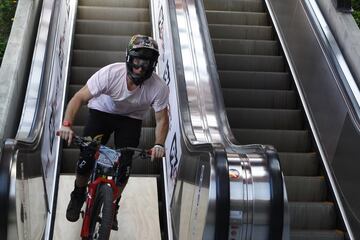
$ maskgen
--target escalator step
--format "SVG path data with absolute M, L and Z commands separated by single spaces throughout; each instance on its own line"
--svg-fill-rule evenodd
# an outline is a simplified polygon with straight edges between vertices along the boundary
M 78 125 L 81 126 L 86 124 L 89 114 L 89 110 L 87 106 L 86 105 L 82 105 L 84 106 L 81 106 L 78 112 L 74 121 L 74 125 Z
M 275 147 L 279 152 L 310 152 L 311 144 L 309 140 L 309 134 L 307 130 L 280 130 L 258 129 L 239 129 L 233 128 L 233 134 L 240 144 L 260 144 L 271 145 Z
M 209 31 L 212 37 L 213 38 L 236 39 L 241 39 L 262 40 L 273 40 L 273 30 L 271 26 L 259 26 L 237 25 L 214 24 L 213 24 L 209 24 Z
M 155 117 L 155 113 L 153 109 L 151 108 L 147 113 L 142 122 L 142 126 L 145 127 L 154 127 L 156 124 Z
M 250 55 L 243 55 L 221 54 L 215 54 L 215 59 L 217 63 L 217 66 L 219 70 L 253 71 L 268 72 L 279 72 L 284 71 L 285 64 L 282 56 Z
M 126 59 L 125 51 L 104 51 L 82 50 L 73 50 L 73 56 L 72 65 L 75 66 L 97 67 L 99 68 L 116 62 L 124 62 Z
M 73 66 L 71 67 L 70 80 L 70 84 L 77 84 L 84 85 L 87 81 L 94 73 L 100 69 L 100 67 L 87 67 Z
M 116 0 L 104 0 L 100 1 L 96 0 L 79 0 L 78 5 L 81 6 L 94 6 L 113 7 L 132 8 L 148 8 L 149 6 L 149 1 L 147 0 L 120 0 L 122 1 Z
M 289 202 L 290 224 L 290 228 L 293 229 L 312 230 L 310 229 L 319 230 L 328 230 L 336 228 L 336 213 L 334 205 L 332 202 Z
M 209 0 L 204 0 L 204 5 L 206 9 L 211 10 L 217 10 L 242 11 L 263 12 L 264 12 L 265 9 L 264 2 L 259 0 L 253 0 L 233 1 L 229 1 Z
M 293 240 L 344 240 L 345 238 L 344 232 L 339 230 L 294 230 L 290 231 L 290 239 Z
M 303 129 L 303 123 L 302 112 L 299 110 L 272 109 L 241 108 L 226 108 L 226 110 L 230 126 L 234 128 L 239 128 L 262 129 L 280 129 L 299 130 Z
M 77 34 L 75 35 L 74 44 L 74 49 L 79 50 L 90 50 L 94 51 L 96 50 L 117 51 L 125 51 L 131 37 L 132 36 L 127 36 L 99 35 Z
M 238 25 L 268 25 L 268 18 L 267 14 L 263 12 L 259 13 L 253 12 L 228 11 L 227 11 L 209 10 L 206 13 L 207 20 L 209 24 L 215 23 L 218 24 L 226 24 L 231 25 L 235 23 Z
M 302 153 L 278 152 L 280 162 L 283 173 L 288 176 L 314 176 L 319 174 L 319 163 L 316 152 Z
M 79 6 L 77 10 L 77 19 L 98 20 L 122 21 L 140 21 L 144 22 L 150 20 L 149 12 L 149 8 L 126 8 L 106 7 L 84 6 Z
M 72 84 L 68 86 L 68 98 L 70 99 L 72 97 L 74 97 L 72 96 L 84 86 L 82 85 Z M 81 125 L 83 124 L 79 124 L 77 125 Z
M 221 85 L 224 88 L 233 88 L 256 89 L 279 90 L 289 90 L 291 86 L 291 83 L 289 78 L 289 74 L 284 72 L 265 72 L 243 71 L 223 71 L 218 71 Z
M 315 176 L 311 177 L 299 176 L 285 176 L 285 180 L 288 198 L 289 201 L 306 202 L 304 201 L 311 202 L 319 202 L 327 200 L 327 188 L 324 176 Z
M 258 108 L 264 108 L 287 109 L 297 109 L 297 101 L 295 91 L 289 90 L 266 90 L 238 89 L 224 88 L 223 91 L 224 102 L 226 107 L 235 107 Z
M 212 39 L 212 43 L 214 51 L 214 53 L 219 54 L 230 54 L 253 55 L 279 55 L 279 47 L 277 41 L 265 40 L 259 40 L 237 39 Z
M 150 35 L 151 25 L 149 22 L 138 22 L 114 21 L 84 20 L 76 20 L 76 34 L 90 34 L 113 35 L 134 35 L 140 33 L 146 35 Z
M 77 148 L 64 148 L 62 149 L 61 168 L 61 173 L 64 174 L 74 174 L 76 170 L 76 164 L 78 160 L 80 150 Z

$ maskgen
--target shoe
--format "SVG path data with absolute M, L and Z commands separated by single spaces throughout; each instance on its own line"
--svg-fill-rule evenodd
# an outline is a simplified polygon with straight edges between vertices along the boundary
M 75 187 L 71 194 L 71 199 L 69 203 L 67 208 L 66 215 L 67 220 L 71 222 L 75 222 L 79 219 L 80 215 L 80 212 L 84 202 L 85 202 L 86 196 L 85 192 L 86 188 L 87 187 L 76 187 L 75 185 Z
M 112 230 L 117 231 L 118 229 L 118 223 L 117 216 L 119 208 L 119 206 L 117 202 L 115 209 L 114 217 L 112 226 Z

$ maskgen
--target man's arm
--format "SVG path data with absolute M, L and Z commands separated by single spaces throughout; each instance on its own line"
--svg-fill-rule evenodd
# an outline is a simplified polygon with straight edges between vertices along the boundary
M 85 85 L 74 95 L 68 104 L 66 109 L 64 118 L 64 122 L 66 122 L 69 124 L 66 126 L 62 126 L 57 133 L 60 137 L 68 142 L 68 145 L 70 145 L 73 137 L 74 133 L 71 127 L 77 113 L 82 105 L 86 104 L 92 97 L 92 96 L 87 86 L 88 85 Z
M 166 137 L 168 132 L 169 126 L 168 112 L 167 108 L 164 109 L 158 112 L 155 112 L 156 127 L 155 130 L 155 145 L 153 149 L 152 158 L 159 158 L 163 157 L 165 152 L 163 147 L 165 142 Z

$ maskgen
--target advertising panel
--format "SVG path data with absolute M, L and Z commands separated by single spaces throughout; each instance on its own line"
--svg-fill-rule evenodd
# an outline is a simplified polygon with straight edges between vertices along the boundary
M 176 83 L 176 76 L 173 46 L 171 35 L 171 24 L 168 14 L 168 1 L 165 0 L 155 1 L 155 6 L 153 9 L 153 19 L 156 24 L 156 29 L 154 29 L 154 37 L 159 45 L 160 55 L 158 65 L 158 73 L 168 85 L 170 90 L 169 105 L 169 113 L 170 123 L 168 135 L 165 143 L 166 151 L 166 167 L 168 187 L 167 191 L 169 199 L 171 199 L 173 192 L 178 170 L 179 162 L 181 155 L 180 137 L 181 133 L 179 122 L 179 111 L 177 90 Z

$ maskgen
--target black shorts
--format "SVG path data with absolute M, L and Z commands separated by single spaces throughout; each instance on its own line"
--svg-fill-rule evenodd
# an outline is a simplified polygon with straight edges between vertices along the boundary
M 115 114 L 107 113 L 92 109 L 90 108 L 88 120 L 83 133 L 83 136 L 89 136 L 94 137 L 103 133 L 102 142 L 105 145 L 108 141 L 111 134 L 114 133 L 114 142 L 116 148 L 129 147 L 137 147 L 139 144 L 142 122 L 141 120 Z M 131 170 L 133 151 L 127 151 L 122 153 L 120 161 L 118 178 L 117 181 L 117 185 L 122 185 L 127 183 Z M 80 150 L 80 157 L 77 166 L 77 173 L 80 175 L 89 175 L 94 166 L 94 159 L 93 154 Z

